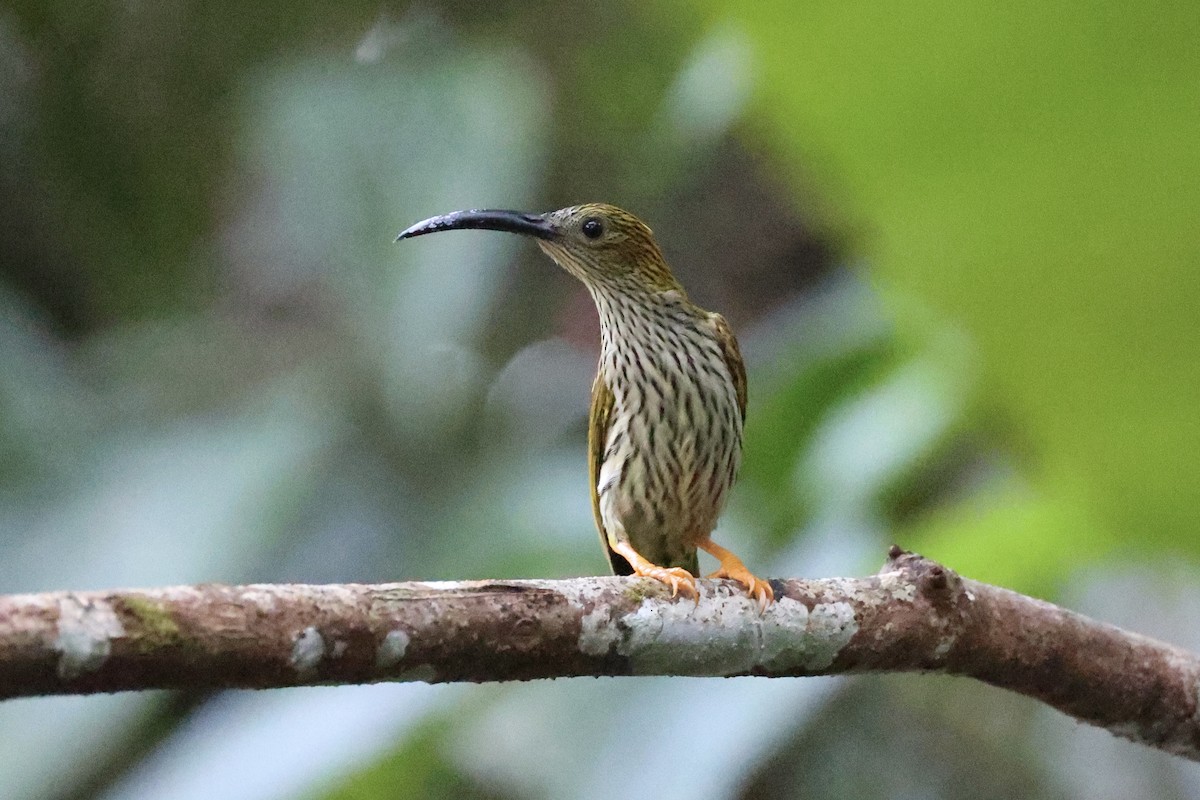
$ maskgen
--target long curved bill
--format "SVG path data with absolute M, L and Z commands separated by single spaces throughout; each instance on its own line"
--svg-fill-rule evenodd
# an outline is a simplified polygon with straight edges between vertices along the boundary
M 506 210 L 485 210 L 466 210 L 433 217 L 413 225 L 400 233 L 395 241 L 427 234 L 450 230 L 473 229 L 482 229 L 508 232 L 532 236 L 542 239 L 550 239 L 556 236 L 556 229 L 542 215 Z

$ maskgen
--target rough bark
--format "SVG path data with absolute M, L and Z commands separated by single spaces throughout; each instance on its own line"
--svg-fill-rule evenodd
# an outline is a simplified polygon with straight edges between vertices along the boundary
M 771 581 L 778 601 L 764 614 L 730 582 L 704 581 L 699 602 L 674 598 L 654 582 L 630 578 L 339 585 L 205 585 L 126 591 L 49 593 L 0 597 L 0 698 L 46 694 L 78 694 L 159 688 L 269 687 L 386 681 L 502 681 L 575 676 L 670 675 L 790 677 L 852 673 L 932 671 L 965 676 L 1036 698 L 1078 719 L 1134 741 L 1200 761 L 1200 658 L 1188 652 L 1009 591 L 962 578 L 932 561 L 894 549 L 880 573 L 866 578 Z

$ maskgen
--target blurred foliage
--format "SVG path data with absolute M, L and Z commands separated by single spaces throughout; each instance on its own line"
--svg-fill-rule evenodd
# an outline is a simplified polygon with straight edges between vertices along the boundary
M 956 565 L 981 577 L 1021 582 L 1022 572 L 1005 568 L 1012 530 L 1041 528 L 1044 535 L 1027 542 L 1058 575 L 1083 559 L 1142 546 L 1194 555 L 1200 550 L 1200 510 L 1184 500 L 1200 481 L 1200 426 L 1193 401 L 1200 378 L 1197 322 L 1200 188 L 1186 177 L 1199 169 L 1200 51 L 1192 45 L 1200 23 L 1195 5 L 1171 3 L 1129 7 L 1034 3 L 965 6 L 935 1 L 910 5 L 895 16 L 878 7 L 812 3 L 782 26 L 783 6 L 766 2 L 736 9 L 714 3 L 710 15 L 724 24 L 731 12 L 754 39 L 763 70 L 754 128 L 805 183 L 819 185 L 825 202 L 866 225 L 873 270 L 886 295 L 909 305 L 912 298 L 970 333 L 989 397 L 988 413 L 1014 419 L 1024 474 L 1034 486 L 1033 507 L 996 525 L 973 523 L 975 512 L 917 538 L 932 554 L 953 553 Z
M 583 289 L 514 237 L 467 233 L 392 246 L 395 230 L 430 214 L 479 205 L 544 209 L 592 199 L 616 202 L 648 218 L 696 302 L 725 312 L 738 330 L 751 372 L 746 463 L 719 538 L 775 574 L 843 574 L 876 568 L 889 541 L 926 552 L 969 575 L 1045 596 L 1194 647 L 1200 470 L 1197 188 L 1200 12 L 1191 6 L 951 5 L 742 4 L 708 1 L 597 6 L 583 3 L 285 6 L 14 3 L 0 12 L 0 592 L 242 579 L 352 581 L 585 574 L 604 570 L 586 497 L 583 422 L 597 345 L 595 314 Z M 844 681 L 607 680 L 471 687 L 382 686 L 169 699 L 159 695 L 31 700 L 0 705 L 0 796 L 7 798 L 566 797 L 901 797 L 1180 797 L 1200 795 L 1200 771 L 984 687 L 926 678 Z
M 750 800 L 784 797 L 841 797 L 868 800 L 911 797 L 963 798 L 973 800 L 1048 800 L 1065 796 L 1025 746 L 1013 747 L 1029 724 L 1029 707 L 1013 715 L 996 693 L 976 684 L 969 684 L 938 676 L 855 681 L 774 758 L 759 766 L 742 796 Z M 954 710 L 964 703 L 972 705 L 976 713 L 965 717 Z M 809 754 L 801 761 L 793 757 L 796 751 Z
M 455 734 L 455 723 L 447 718 L 429 721 L 406 739 L 400 747 L 372 766 L 356 774 L 326 796 L 342 800 L 372 800 L 379 797 L 419 800 L 501 800 L 509 796 L 477 785 L 461 771 L 443 754 L 444 742 Z

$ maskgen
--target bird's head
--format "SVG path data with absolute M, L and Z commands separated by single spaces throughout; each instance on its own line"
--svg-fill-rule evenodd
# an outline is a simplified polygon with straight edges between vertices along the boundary
M 668 268 L 648 226 L 635 216 L 615 206 L 604 204 L 584 204 L 542 214 L 500 210 L 474 210 L 455 212 L 419 222 L 399 234 L 397 240 L 446 230 L 479 229 L 505 231 L 535 237 L 540 246 L 555 262 L 595 291 L 625 293 L 676 291 L 682 294 L 682 288 Z

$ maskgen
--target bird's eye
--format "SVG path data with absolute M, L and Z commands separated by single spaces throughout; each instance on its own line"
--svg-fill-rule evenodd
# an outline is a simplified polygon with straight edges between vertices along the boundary
M 591 217 L 584 220 L 582 224 L 581 229 L 586 238 L 593 239 L 599 238 L 603 232 L 603 226 L 600 220 L 594 217 Z

